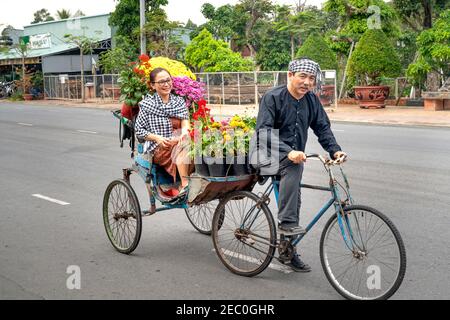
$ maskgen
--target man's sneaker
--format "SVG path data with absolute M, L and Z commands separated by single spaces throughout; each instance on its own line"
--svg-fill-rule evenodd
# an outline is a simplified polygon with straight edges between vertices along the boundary
M 279 223 L 277 232 L 280 234 L 282 234 L 285 236 L 290 236 L 301 235 L 306 233 L 306 230 L 302 227 L 301 226 L 287 227 L 280 224 Z
M 301 260 L 299 255 L 297 254 L 295 254 L 291 261 L 285 264 L 291 267 L 294 271 L 299 272 L 309 272 L 311 271 L 311 267 L 307 264 L 306 264 Z

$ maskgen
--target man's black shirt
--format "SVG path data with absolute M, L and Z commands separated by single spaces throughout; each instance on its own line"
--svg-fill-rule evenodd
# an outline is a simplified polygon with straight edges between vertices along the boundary
M 304 152 L 308 136 L 308 128 L 311 127 L 323 148 L 329 153 L 331 158 L 334 158 L 334 153 L 341 150 L 330 128 L 330 121 L 317 96 L 310 91 L 300 100 L 295 99 L 289 92 L 286 85 L 272 88 L 265 94 L 261 101 L 257 120 L 256 131 L 264 130 L 279 129 L 280 160 L 293 150 Z

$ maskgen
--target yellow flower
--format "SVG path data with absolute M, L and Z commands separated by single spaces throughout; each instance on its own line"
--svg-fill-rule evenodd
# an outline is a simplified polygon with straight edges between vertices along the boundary
M 154 69 L 159 67 L 164 68 L 170 72 L 170 73 L 173 77 L 177 77 L 186 76 L 194 80 L 196 80 L 196 78 L 194 74 L 181 62 L 167 58 L 168 57 L 155 57 L 150 59 L 150 63 L 151 67 L 148 71 L 149 74 L 153 69 Z
M 220 129 L 221 127 L 221 123 L 217 122 L 215 122 L 211 124 L 212 129 L 213 128 Z

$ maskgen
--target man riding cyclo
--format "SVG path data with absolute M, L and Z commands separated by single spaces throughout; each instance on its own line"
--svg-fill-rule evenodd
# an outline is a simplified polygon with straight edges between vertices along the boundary
M 312 128 L 322 147 L 329 153 L 331 158 L 345 160 L 346 155 L 338 144 L 332 132 L 329 119 L 319 99 L 312 91 L 320 91 L 322 78 L 322 74 L 319 64 L 307 58 L 290 61 L 288 73 L 288 84 L 273 88 L 264 95 L 260 103 L 256 126 L 257 142 L 251 153 L 250 163 L 262 175 L 279 176 L 278 221 L 278 233 L 292 240 L 302 234 L 306 233 L 305 229 L 299 225 L 299 215 L 301 204 L 301 190 L 299 186 L 301 182 L 304 166 L 306 161 L 305 148 L 308 136 L 308 129 Z M 303 262 L 294 248 L 295 253 L 292 259 L 288 264 L 293 270 L 300 272 L 311 272 L 311 267 Z M 255 161 L 254 155 L 258 155 Z

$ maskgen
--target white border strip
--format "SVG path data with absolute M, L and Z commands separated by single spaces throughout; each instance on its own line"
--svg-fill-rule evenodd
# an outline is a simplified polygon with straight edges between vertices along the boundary
M 31 196 L 38 198 L 51 202 L 61 205 L 66 206 L 64 205 L 69 205 L 71 204 L 60 200 L 55 199 L 42 195 L 38 194 L 34 194 Z

